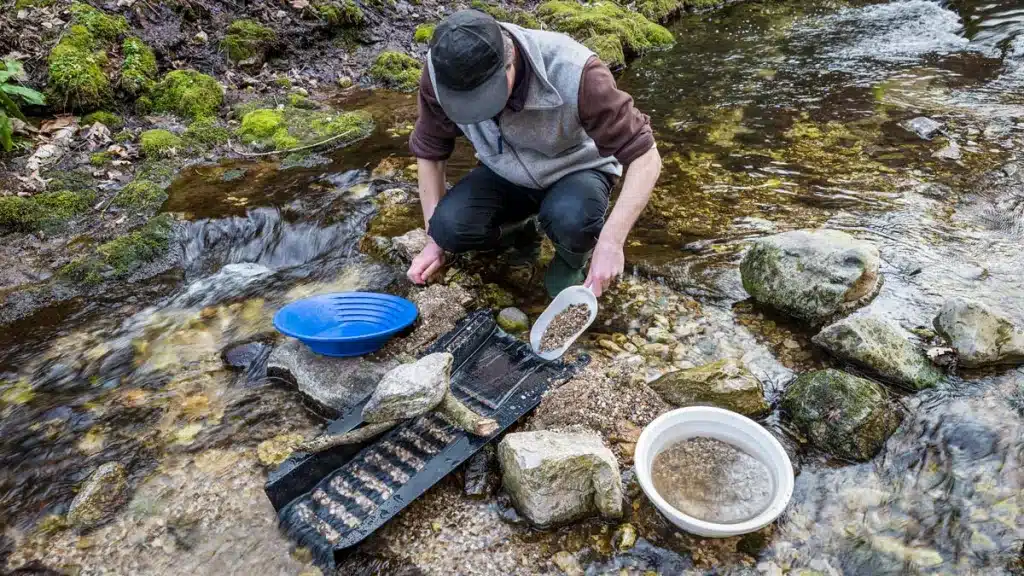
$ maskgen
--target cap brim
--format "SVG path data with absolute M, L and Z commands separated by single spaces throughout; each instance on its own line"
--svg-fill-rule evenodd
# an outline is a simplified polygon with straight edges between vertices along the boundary
M 466 91 L 451 90 L 439 84 L 434 86 L 435 91 L 442 108 L 448 117 L 456 124 L 473 124 L 485 121 L 494 117 L 503 110 L 509 97 L 509 91 L 507 77 L 504 68 L 500 68 L 496 73 L 474 89 Z

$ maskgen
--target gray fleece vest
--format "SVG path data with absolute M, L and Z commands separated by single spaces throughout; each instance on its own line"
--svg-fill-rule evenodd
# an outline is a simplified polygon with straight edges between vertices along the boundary
M 500 23 L 516 40 L 525 58 L 529 59 L 532 72 L 525 106 L 520 112 L 502 111 L 498 122 L 488 120 L 475 124 L 458 124 L 474 148 L 478 159 L 497 174 L 518 185 L 534 189 L 545 189 L 567 175 L 581 170 L 594 169 L 617 176 L 621 175 L 622 167 L 613 156 L 601 157 L 594 141 L 588 136 L 579 119 L 578 94 L 584 65 L 594 53 L 565 35 L 551 32 L 525 29 L 508 23 Z M 428 53 L 427 61 L 432 84 L 437 85 Z

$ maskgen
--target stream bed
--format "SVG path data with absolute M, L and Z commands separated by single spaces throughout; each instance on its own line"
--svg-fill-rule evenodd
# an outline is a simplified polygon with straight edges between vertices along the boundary
M 795 372 L 829 363 L 801 327 L 755 308 L 741 287 L 737 265 L 750 238 L 824 225 L 877 244 L 886 282 L 869 308 L 913 330 L 927 328 L 944 299 L 958 295 L 979 299 L 1024 325 L 1024 55 L 1024 7 L 1012 0 L 901 0 L 884 3 L 794 0 L 737 4 L 709 14 L 686 15 L 671 26 L 678 45 L 633 61 L 618 80 L 652 121 L 665 166 L 659 184 L 626 249 L 632 281 L 699 301 L 718 341 L 732 339 L 743 352 L 763 358 L 772 402 Z M 284 168 L 275 163 L 230 162 L 185 168 L 163 209 L 178 219 L 171 271 L 90 298 L 68 301 L 19 320 L 0 333 L 0 567 L 61 570 L 78 574 L 316 574 L 309 557 L 278 533 L 273 509 L 261 491 L 267 473 L 255 456 L 259 442 L 284 434 L 311 435 L 321 422 L 288 386 L 247 384 L 222 367 L 221 348 L 269 332 L 272 312 L 289 300 L 330 290 L 401 290 L 403 271 L 360 252 L 363 234 L 395 236 L 421 224 L 417 217 L 377 219 L 373 197 L 392 184 L 369 171 L 391 157 L 399 173 L 408 163 L 404 131 L 415 116 L 414 96 L 361 94 L 343 103 L 371 107 L 379 124 L 371 138 L 311 166 Z M 411 506 L 338 573 L 350 574 L 532 574 L 571 571 L 551 559 L 567 551 L 586 574 L 1024 574 L 1024 368 L 963 373 L 939 388 L 900 398 L 908 415 L 876 459 L 851 465 L 806 453 L 791 506 L 774 527 L 742 539 L 710 543 L 672 532 L 639 497 L 632 502 L 640 539 L 631 547 L 616 546 L 616 526 L 593 521 L 544 532 L 507 522 L 500 501 L 467 499 L 455 481 L 446 481 Z M 111 523 L 80 535 L 60 524 L 77 488 L 98 465 L 113 460 L 125 465 L 133 492 L 130 502 Z M 926 141 L 900 125 L 922 115 L 942 123 L 943 134 Z M 473 166 L 471 152 L 461 143 L 451 166 L 451 180 Z

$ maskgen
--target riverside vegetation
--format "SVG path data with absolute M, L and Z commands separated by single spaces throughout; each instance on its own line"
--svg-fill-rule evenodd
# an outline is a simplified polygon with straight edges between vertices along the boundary
M 485 3 L 470 4 L 518 25 L 569 32 L 620 70 L 617 79 L 650 117 L 666 168 L 626 248 L 629 274 L 602 299 L 600 316 L 566 356 L 591 360 L 496 445 L 415 501 L 347 559 L 340 573 L 418 573 L 1019 574 L 1023 568 L 1020 463 L 1024 391 L 1020 384 L 1024 315 L 1020 294 L 1024 120 L 1024 27 L 1013 3 L 796 0 L 736 4 L 706 13 L 704 1 Z M 46 100 L 19 100 L 0 177 L 0 561 L 5 570 L 134 573 L 318 573 L 308 554 L 281 534 L 262 488 L 269 472 L 304 440 L 322 434 L 324 421 L 369 395 L 388 371 L 410 362 L 472 308 L 489 308 L 520 336 L 545 306 L 539 275 L 508 264 L 503 257 L 456 257 L 435 285 L 415 289 L 402 280 L 405 262 L 425 238 L 406 141 L 416 114 L 415 91 L 431 27 L 456 5 L 433 2 L 304 1 L 240 6 L 18 0 L 0 11 L 0 52 L 24 66 L 8 85 L 35 90 Z M 672 406 L 719 405 L 754 417 L 786 446 L 798 475 L 791 507 L 779 521 L 752 535 L 711 541 L 677 531 L 644 498 L 630 468 L 641 427 Z M 314 293 L 356 289 L 395 292 L 416 300 L 422 316 L 413 331 L 357 364 L 321 361 L 275 335 L 269 318 L 283 303 Z M 462 146 L 448 163 L 454 180 L 476 163 Z

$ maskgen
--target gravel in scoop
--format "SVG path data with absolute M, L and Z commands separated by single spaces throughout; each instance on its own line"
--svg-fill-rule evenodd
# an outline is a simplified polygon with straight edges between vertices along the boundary
M 572 304 L 556 315 L 546 329 L 541 339 L 540 346 L 541 353 L 561 348 L 569 338 L 573 336 L 586 325 L 590 314 L 589 307 L 585 304 Z

